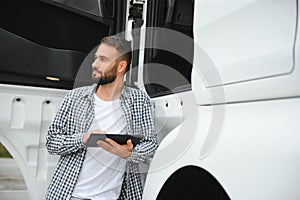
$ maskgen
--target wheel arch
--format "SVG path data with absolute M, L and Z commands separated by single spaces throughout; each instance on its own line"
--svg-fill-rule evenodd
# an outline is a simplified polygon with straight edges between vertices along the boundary
M 220 200 L 221 199 L 230 199 L 230 198 L 218 180 L 211 174 L 206 170 L 202 168 L 197 166 L 189 165 L 190 166 L 185 166 L 175 171 L 167 180 L 164 184 L 159 193 L 156 200 L 175 199 L 194 199 L 195 197 L 203 199 L 208 199 L 212 200 L 216 199 Z

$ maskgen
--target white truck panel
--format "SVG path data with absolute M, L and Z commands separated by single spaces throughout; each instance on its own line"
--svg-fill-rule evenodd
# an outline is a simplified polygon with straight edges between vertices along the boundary
M 245 1 L 237 3 L 238 1 L 224 2 L 212 1 L 195 1 L 195 9 L 194 36 L 196 44 L 194 58 L 194 66 L 192 74 L 192 86 L 199 105 L 216 104 L 228 102 L 237 102 L 290 97 L 299 95 L 300 91 L 299 87 L 294 87 L 300 83 L 299 68 L 299 42 L 294 44 L 296 25 L 296 1 L 291 0 L 285 1 L 250 1 Z M 241 23 L 245 17 L 259 23 L 251 23 L 249 27 L 244 27 L 250 23 Z M 220 13 L 217 11 L 223 7 L 224 11 Z M 215 10 L 209 7 L 215 5 Z M 236 33 L 233 35 L 225 32 Z M 284 9 L 279 13 L 278 9 Z M 267 23 L 264 25 L 258 25 L 261 23 Z M 225 15 L 229 17 L 221 18 Z M 218 23 L 219 19 L 223 23 Z M 221 4 L 216 5 L 217 2 Z M 202 67 L 206 65 L 209 67 Z
M 189 165 L 197 166 L 206 170 L 216 178 L 224 188 L 231 199 L 299 199 L 300 176 L 298 172 L 300 165 L 299 157 L 300 147 L 298 144 L 300 140 L 298 121 L 300 120 L 300 99 L 296 99 L 277 100 L 258 102 L 234 104 L 226 105 L 226 113 L 223 128 L 219 135 L 209 153 L 202 157 L 200 153 L 210 135 L 208 133 L 212 122 L 213 106 L 200 106 L 198 109 L 198 126 L 194 134 L 195 138 L 189 143 L 190 145 L 182 153 L 169 163 L 165 162 L 172 154 L 167 157 L 166 152 L 171 152 L 175 151 L 174 146 L 176 140 L 180 140 L 179 134 L 185 134 L 189 138 L 189 132 L 185 127 L 191 126 L 192 119 L 187 120 L 181 124 L 186 123 L 190 125 L 182 125 L 177 127 L 165 137 L 152 161 L 146 181 L 144 199 L 155 199 L 166 180 L 177 170 L 182 167 Z
M 1 84 L 0 87 L 1 110 L 0 115 L 0 141 L 7 149 L 16 161 L 21 171 L 31 198 L 33 200 L 39 200 L 43 198 L 45 194 L 47 185 L 51 177 L 57 162 L 58 157 L 49 155 L 45 147 L 46 135 L 49 126 L 66 92 L 65 90 L 51 89 L 31 87 L 7 85 Z

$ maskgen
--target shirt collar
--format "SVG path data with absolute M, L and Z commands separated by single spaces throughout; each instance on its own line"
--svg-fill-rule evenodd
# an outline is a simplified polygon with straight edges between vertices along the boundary
M 125 99 L 129 97 L 129 88 L 124 84 L 120 97 L 120 99 L 122 98 L 126 98 Z
M 92 84 L 94 85 L 88 86 L 86 90 L 84 90 L 82 97 L 87 99 L 91 101 L 92 101 L 94 97 L 93 96 L 93 95 L 95 92 L 97 88 L 97 84 Z
M 97 84 L 94 84 L 90 86 L 87 88 L 88 89 L 84 91 L 83 96 L 85 98 L 86 98 L 91 101 L 93 100 L 94 96 L 93 96 L 96 91 L 97 87 Z M 127 87 L 124 83 L 124 86 L 121 92 L 120 99 L 125 98 L 125 99 L 129 97 L 129 90 L 128 85 Z

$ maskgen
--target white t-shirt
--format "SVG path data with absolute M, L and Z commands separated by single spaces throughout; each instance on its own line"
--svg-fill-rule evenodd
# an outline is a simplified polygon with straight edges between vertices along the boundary
M 126 164 L 125 160 L 98 147 L 90 148 L 89 146 L 79 177 L 73 192 L 72 196 L 80 198 L 89 198 L 93 200 L 115 200 L 119 197 L 124 176 Z M 125 134 L 126 122 L 121 109 L 119 100 L 109 101 L 103 101 L 94 93 L 95 103 L 95 117 L 89 130 L 103 130 L 109 133 Z

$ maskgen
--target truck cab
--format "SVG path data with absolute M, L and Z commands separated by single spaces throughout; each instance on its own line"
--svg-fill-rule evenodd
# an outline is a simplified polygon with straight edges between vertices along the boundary
M 159 146 L 153 158 L 140 165 L 140 171 L 143 175 L 144 189 L 143 199 L 295 199 L 299 199 L 300 176 L 298 172 L 300 167 L 300 133 L 300 86 L 299 0 L 230 0 L 224 1 L 214 0 L 28 0 L 12 0 L 1 2 L 0 11 L 0 102 L 0 143 L 4 145 L 16 161 L 23 175 L 31 199 L 38 200 L 43 198 L 59 157 L 50 155 L 45 148 L 47 130 L 68 90 L 91 84 L 90 75 L 94 53 L 101 38 L 108 35 L 119 34 L 132 41 L 133 55 L 132 65 L 124 80 L 127 85 L 141 89 L 150 96 L 155 116 L 155 125 Z

